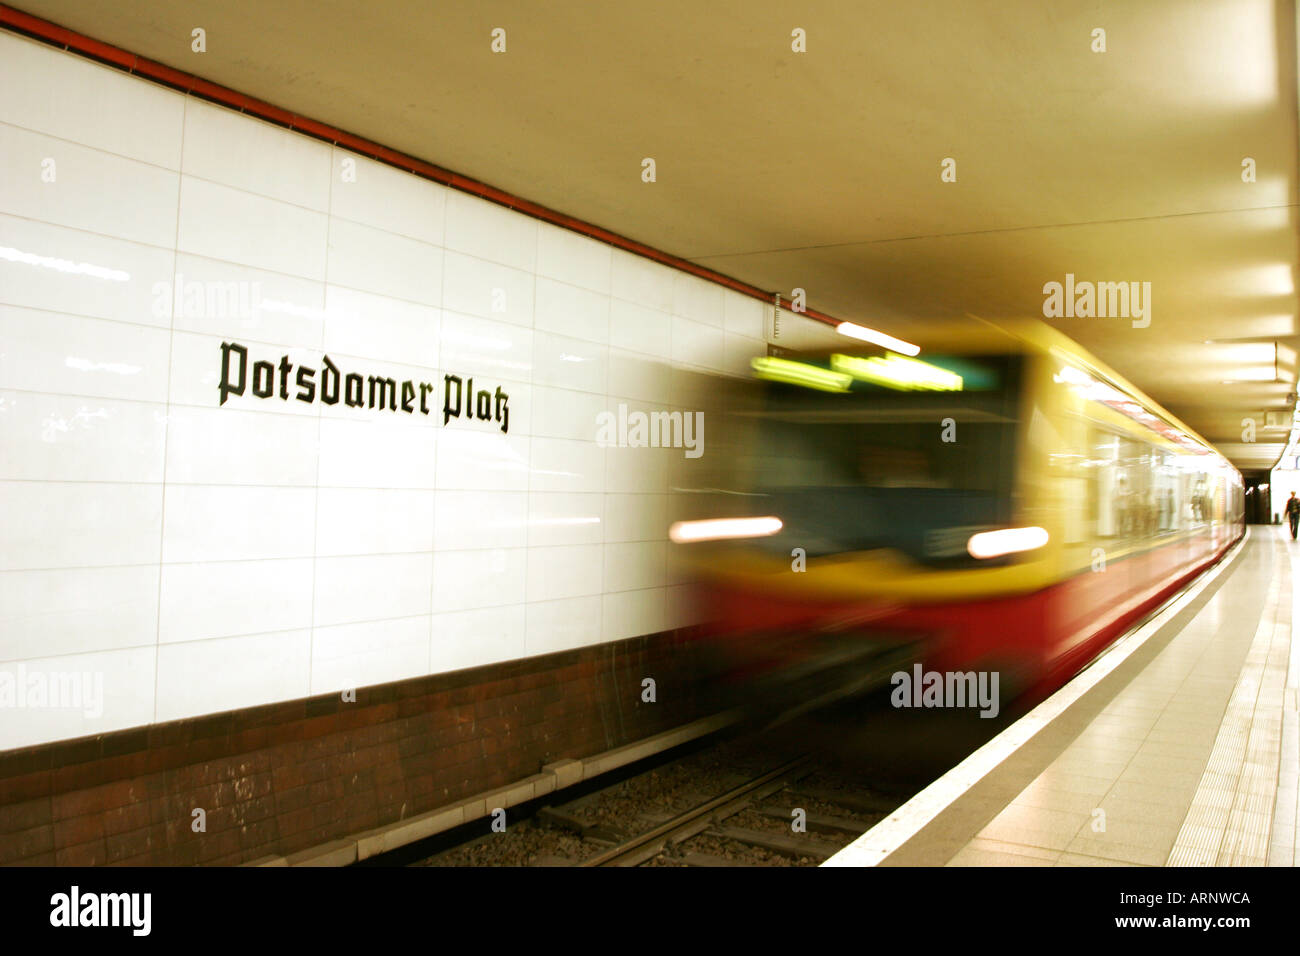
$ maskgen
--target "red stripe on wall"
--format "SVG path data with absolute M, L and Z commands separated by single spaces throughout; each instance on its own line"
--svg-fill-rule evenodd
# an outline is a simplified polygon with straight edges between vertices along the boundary
M 192 95 L 200 97 L 330 143 L 460 191 L 466 192 L 529 216 L 581 234 L 771 304 L 777 295 L 610 231 L 540 205 L 430 163 L 409 156 L 321 122 L 295 114 L 239 92 L 85 36 L 38 17 L 0 3 L 0 26 Z M 841 320 L 809 308 L 799 314 L 834 326 Z M 790 299 L 781 297 L 782 309 L 793 309 Z

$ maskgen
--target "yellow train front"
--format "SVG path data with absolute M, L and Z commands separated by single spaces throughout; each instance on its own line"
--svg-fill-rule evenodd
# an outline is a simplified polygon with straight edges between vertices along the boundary
M 1076 673 L 1136 620 L 1222 554 L 1244 532 L 1242 482 L 1238 472 L 1200 437 L 1074 343 L 1039 322 L 952 328 L 926 340 L 915 358 L 874 350 L 781 355 L 755 360 L 754 386 L 733 390 L 724 405 L 727 474 L 692 496 L 670 532 L 696 594 L 703 623 L 696 632 L 734 678 L 762 682 L 820 674 L 817 687 L 871 685 L 917 663 L 931 673 L 996 672 L 1003 702 L 1025 692 L 1031 703 Z

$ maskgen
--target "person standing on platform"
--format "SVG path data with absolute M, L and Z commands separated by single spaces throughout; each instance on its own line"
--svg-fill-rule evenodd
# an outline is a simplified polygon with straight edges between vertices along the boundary
M 1286 504 L 1285 511 L 1290 527 L 1290 529 L 1293 540 L 1297 539 L 1298 528 L 1300 528 L 1300 500 L 1296 496 L 1294 490 Z

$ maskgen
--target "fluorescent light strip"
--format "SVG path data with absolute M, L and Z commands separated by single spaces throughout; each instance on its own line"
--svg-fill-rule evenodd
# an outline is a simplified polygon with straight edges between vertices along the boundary
M 908 356 L 916 356 L 920 351 L 920 347 L 876 330 L 872 329 L 850 322 L 841 322 L 836 328 L 837 332 L 846 336 L 879 345 Z
M 894 354 L 884 357 L 874 357 L 866 358 L 835 354 L 831 358 L 831 365 L 834 370 L 848 374 L 858 379 L 893 388 L 907 390 L 960 391 L 963 387 L 963 378 L 957 374 L 928 363 Z
M 830 392 L 847 392 L 852 382 L 852 376 L 807 364 L 774 357 L 757 357 L 752 359 L 751 364 L 757 376 L 766 380 L 782 382 Z

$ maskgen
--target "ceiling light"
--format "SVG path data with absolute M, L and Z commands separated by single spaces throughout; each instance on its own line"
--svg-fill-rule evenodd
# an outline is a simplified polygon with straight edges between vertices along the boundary
M 876 344 L 908 356 L 916 356 L 920 351 L 920 347 L 889 335 L 885 333 L 850 322 L 842 322 L 835 328 L 839 333 L 856 339 Z
M 802 386 L 822 391 L 839 392 L 847 392 L 852 382 L 850 375 L 820 367 L 790 360 L 773 357 L 757 357 L 752 359 L 751 364 L 757 377 L 767 380 Z
M 865 358 L 834 354 L 831 358 L 832 368 L 864 381 L 902 390 L 960 391 L 963 387 L 963 380 L 960 375 L 928 363 L 894 354 L 884 358 L 878 357 Z

